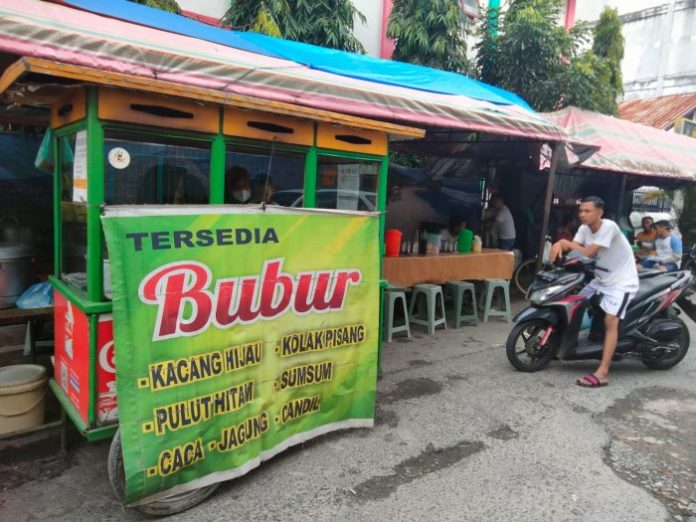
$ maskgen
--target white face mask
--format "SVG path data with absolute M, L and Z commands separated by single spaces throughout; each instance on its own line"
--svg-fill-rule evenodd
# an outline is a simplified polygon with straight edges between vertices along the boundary
M 241 202 L 245 202 L 250 199 L 251 195 L 251 191 L 249 190 L 237 190 L 233 191 L 233 196 L 237 201 Z

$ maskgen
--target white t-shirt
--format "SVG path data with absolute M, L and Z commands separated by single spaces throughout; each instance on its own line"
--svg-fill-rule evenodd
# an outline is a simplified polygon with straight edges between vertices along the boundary
M 498 239 L 516 239 L 516 232 L 513 217 L 508 207 L 504 205 L 497 211 L 495 220 L 499 223 L 497 228 L 498 232 Z
M 614 222 L 604 218 L 599 229 L 595 234 L 587 225 L 581 225 L 573 241 L 588 247 L 595 244 L 600 246 L 596 259 L 596 267 L 604 270 L 595 270 L 595 277 L 600 287 L 632 293 L 638 291 L 639 283 L 633 252 L 628 241 Z
M 669 237 L 663 238 L 659 236 L 655 239 L 656 255 L 657 259 L 662 262 L 675 262 L 678 269 L 681 263 L 681 260 L 676 261 L 673 259 L 675 255 L 682 254 L 683 247 L 681 239 L 677 236 L 671 233 Z

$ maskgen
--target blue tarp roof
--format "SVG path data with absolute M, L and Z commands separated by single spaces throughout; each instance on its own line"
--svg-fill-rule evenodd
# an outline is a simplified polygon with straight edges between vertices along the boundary
M 255 33 L 233 31 L 215 27 L 178 15 L 124 0 L 53 0 L 57 2 L 102 15 L 243 50 L 292 61 L 311 68 L 347 77 L 441 94 L 460 95 L 501 105 L 516 105 L 531 111 L 530 106 L 520 97 L 515 94 L 459 74 L 401 62 L 381 59 L 267 36 Z

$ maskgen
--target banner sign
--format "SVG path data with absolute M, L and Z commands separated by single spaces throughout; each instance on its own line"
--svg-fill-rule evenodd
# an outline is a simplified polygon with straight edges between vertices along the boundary
M 126 504 L 152 500 L 240 476 L 289 447 L 333 430 L 373 426 L 379 329 L 379 264 L 378 219 L 375 214 L 250 208 L 179 207 L 171 208 L 108 208 L 103 219 L 111 270 L 117 391 L 126 482 Z

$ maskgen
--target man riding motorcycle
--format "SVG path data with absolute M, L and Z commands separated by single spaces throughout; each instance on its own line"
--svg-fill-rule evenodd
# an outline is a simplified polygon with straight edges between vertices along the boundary
M 562 239 L 553 245 L 550 252 L 551 263 L 565 252 L 573 250 L 589 257 L 596 257 L 596 267 L 595 278 L 581 290 L 580 295 L 589 298 L 597 294 L 600 298 L 599 306 L 605 313 L 604 324 L 605 328 L 603 348 L 600 364 L 596 371 L 577 380 L 577 385 L 594 388 L 607 385 L 609 369 L 617 344 L 619 321 L 624 317 L 628 304 L 638 290 L 639 282 L 632 249 L 628 241 L 614 222 L 603 218 L 604 202 L 600 197 L 591 196 L 582 200 L 578 211 L 581 225 L 573 240 Z

